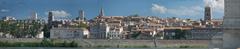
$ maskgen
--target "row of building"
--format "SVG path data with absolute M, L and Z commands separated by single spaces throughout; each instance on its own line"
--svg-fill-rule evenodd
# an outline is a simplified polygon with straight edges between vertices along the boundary
M 206 7 L 204 20 L 197 21 L 189 19 L 182 19 L 174 17 L 172 18 L 161 18 L 154 16 L 141 16 L 137 15 L 123 16 L 105 16 L 103 10 L 104 9 L 101 9 L 99 15 L 93 19 L 87 21 L 85 20 L 79 19 L 77 22 L 83 23 L 88 25 L 88 27 L 84 29 L 78 29 L 80 30 L 79 33 L 82 33 L 82 37 L 86 38 L 97 39 L 150 39 L 154 38 L 161 39 L 175 39 L 172 37 L 177 36 L 174 34 L 178 33 L 174 30 L 181 29 L 179 30 L 184 30 L 186 31 L 184 35 L 186 38 L 184 39 L 210 39 L 214 36 L 222 35 L 222 27 L 221 29 L 222 24 L 222 20 L 218 19 L 211 19 L 211 9 L 210 7 Z M 65 32 L 60 29 L 64 29 L 62 27 L 58 28 L 59 26 L 56 29 L 56 27 L 51 29 L 51 35 L 58 31 L 62 31 L 62 34 L 67 33 L 66 35 L 67 38 L 68 36 L 67 34 L 73 35 L 74 35 L 73 31 L 68 31 L 72 33 Z M 65 31 L 70 30 L 76 30 L 75 28 L 71 28 L 65 27 Z M 81 14 L 79 18 L 84 18 L 84 12 L 82 11 L 79 13 Z M 59 35 L 58 39 L 61 36 L 64 37 L 64 35 Z M 52 37 L 52 36 L 49 38 L 56 38 L 58 37 Z M 76 36 L 71 36 L 74 37 Z
M 103 11 L 105 10 L 101 9 L 99 15 L 94 18 L 95 19 L 86 20 L 83 10 L 79 11 L 79 15 L 80 14 L 78 18 L 71 20 L 62 20 L 54 19 L 54 16 L 52 12 L 49 12 L 48 14 L 48 18 L 47 23 L 43 23 L 47 26 L 48 31 L 44 31 L 50 33 L 50 38 L 78 38 L 83 39 L 81 38 L 100 39 L 150 39 L 154 38 L 161 39 L 176 39 L 174 38 L 179 32 L 175 31 L 178 30 L 183 30 L 185 31 L 183 35 L 184 35 L 185 38 L 183 39 L 210 39 L 214 36 L 222 35 L 222 30 L 221 25 L 222 27 L 222 21 L 221 19 L 217 20 L 212 19 L 211 12 L 211 7 L 206 6 L 204 20 L 200 20 L 182 19 L 176 17 L 170 18 L 160 18 L 156 16 L 140 16 L 136 14 L 137 15 L 123 16 L 105 16 Z M 3 17 L 4 21 L 7 20 L 16 20 L 15 18 L 9 17 Z M 34 13 L 32 19 L 37 19 L 37 15 L 35 14 Z

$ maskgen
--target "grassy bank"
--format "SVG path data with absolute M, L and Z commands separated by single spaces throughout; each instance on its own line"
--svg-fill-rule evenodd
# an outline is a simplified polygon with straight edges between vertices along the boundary
M 1 41 L 0 43 L 0 47 L 80 47 L 77 45 L 79 44 L 74 41 L 70 42 L 63 41 L 65 42 L 56 42 L 53 40 L 43 39 L 45 40 L 43 40 L 40 42 L 12 42 L 4 41 L 6 42 Z
M 12 43 L 5 41 L 7 42 L 0 42 L 0 47 L 78 47 L 93 48 L 153 48 L 153 47 L 146 45 L 134 45 L 136 46 L 130 45 L 121 45 L 117 46 L 109 45 L 102 45 L 88 46 L 82 46 L 75 42 L 76 41 L 69 42 L 63 41 L 65 42 L 56 42 L 49 40 L 45 40 L 44 42 L 44 40 L 41 42 L 16 42 Z M 177 46 L 167 46 L 162 48 L 207 48 L 207 46 L 203 46 L 189 45 L 181 45 Z
M 151 46 L 143 45 L 132 46 L 130 45 L 121 45 L 117 46 L 107 45 L 96 45 L 94 46 L 89 47 L 92 48 L 153 48 Z
M 166 46 L 163 48 L 208 48 L 208 46 L 198 45 L 180 45 L 176 46 Z
M 153 43 L 145 40 L 129 40 L 123 41 L 123 40 L 120 42 L 116 42 L 116 40 L 88 40 L 72 39 L 17 39 L 19 40 L 13 39 L 2 39 L 0 42 L 0 47 L 72 47 L 89 48 L 155 48 L 154 45 L 151 44 Z M 197 43 L 196 45 L 194 44 L 183 44 L 183 45 L 176 43 L 177 44 L 172 43 L 174 44 L 163 44 L 161 43 L 156 45 L 158 46 L 156 47 L 161 48 L 207 48 L 207 44 L 206 46 Z M 168 41 L 171 42 L 176 42 L 174 41 Z M 165 42 L 167 41 L 163 41 L 161 42 Z M 143 43 L 146 42 L 148 43 Z

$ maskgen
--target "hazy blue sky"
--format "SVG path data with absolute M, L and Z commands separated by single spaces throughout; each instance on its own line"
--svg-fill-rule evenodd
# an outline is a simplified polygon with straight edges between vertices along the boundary
M 138 14 L 142 16 L 156 16 L 165 18 L 168 17 L 190 18 L 194 19 L 198 19 L 203 18 L 204 12 L 204 7 L 206 4 L 212 6 L 214 10 L 213 11 L 213 17 L 216 18 L 222 18 L 223 16 L 223 1 L 221 0 L 0 0 L 0 17 L 7 16 L 13 16 L 17 18 L 18 19 L 25 19 L 32 15 L 31 14 L 32 11 L 36 11 L 40 17 L 41 18 L 46 19 L 47 17 L 47 13 L 48 11 L 52 11 L 54 12 L 56 16 L 60 17 L 71 18 L 76 18 L 78 15 L 78 11 L 82 8 L 85 12 L 86 17 L 89 19 L 93 18 L 97 16 L 101 7 L 103 8 L 106 16 L 126 16 L 134 14 Z

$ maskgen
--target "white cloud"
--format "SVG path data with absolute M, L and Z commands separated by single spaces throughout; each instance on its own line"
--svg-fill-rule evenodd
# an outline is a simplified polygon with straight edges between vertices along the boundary
M 57 10 L 53 11 L 49 11 L 53 13 L 53 16 L 58 17 L 63 17 L 70 16 L 70 14 L 65 11 L 61 10 Z M 48 14 L 48 12 L 45 13 Z
M 201 13 L 203 10 L 203 8 L 199 6 L 185 7 L 184 6 L 177 8 L 166 8 L 166 7 L 155 4 L 153 4 L 152 9 L 153 12 L 157 12 L 161 14 L 168 13 L 168 14 L 172 14 L 178 16 L 195 16 L 201 14 Z M 156 8 L 157 7 L 159 8 Z
M 214 11 L 221 12 L 225 11 L 224 10 L 224 0 L 202 0 L 204 1 L 206 6 L 208 6 L 212 7 Z
M 182 7 L 175 9 L 170 9 L 167 11 L 171 14 L 174 14 L 178 16 L 195 16 L 201 14 L 202 8 L 199 6 L 195 6 L 191 7 Z
M 9 10 L 7 9 L 1 9 L 0 11 L 3 12 L 9 12 Z
M 152 11 L 162 13 L 166 13 L 167 10 L 168 9 L 163 6 L 161 6 L 157 4 L 152 4 L 153 7 L 152 8 L 151 7 Z

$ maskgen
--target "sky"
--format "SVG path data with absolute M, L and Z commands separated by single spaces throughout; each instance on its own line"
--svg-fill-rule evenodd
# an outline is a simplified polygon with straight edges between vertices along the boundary
M 141 16 L 156 16 L 161 18 L 176 17 L 185 19 L 188 18 L 198 20 L 198 19 L 202 19 L 204 15 L 204 7 L 207 6 L 211 6 L 213 10 L 212 12 L 213 14 L 213 18 L 216 19 L 220 19 L 223 17 L 224 13 L 224 1 L 222 0 L 0 0 L 0 17 L 8 16 L 12 16 L 18 19 L 26 19 L 30 17 L 31 16 L 31 12 L 35 12 L 38 14 L 38 18 L 43 19 L 47 19 L 47 14 L 50 10 L 51 11 L 53 12 L 55 17 L 63 18 L 68 19 L 73 19 L 80 15 L 78 14 L 79 10 L 84 10 L 85 14 L 85 16 L 87 19 L 91 19 L 95 17 L 99 14 L 100 9 L 103 8 L 105 16 L 127 16 L 137 14 Z

